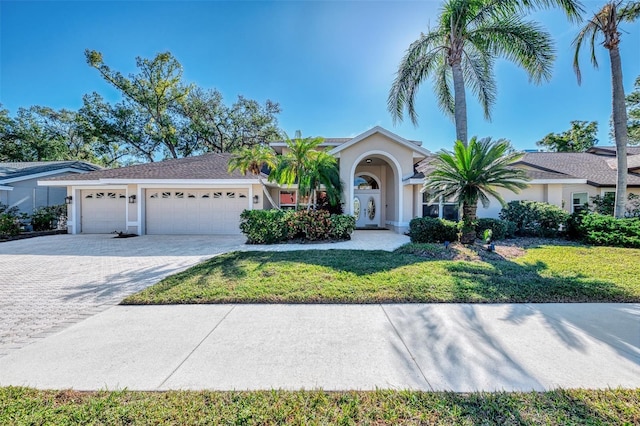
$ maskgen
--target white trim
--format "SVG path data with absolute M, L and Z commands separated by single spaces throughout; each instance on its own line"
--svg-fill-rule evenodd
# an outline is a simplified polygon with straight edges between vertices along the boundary
M 11 178 L 6 179 L 2 179 L 2 183 L 9 183 L 26 180 L 58 174 L 70 172 L 73 173 L 85 173 L 88 171 L 81 171 L 75 168 L 66 167 L 68 168 L 65 168 L 44 172 L 32 174 Z M 37 183 L 40 185 L 40 182 Z
M 354 215 L 353 207 L 354 191 L 353 182 L 355 178 L 355 171 L 361 161 L 365 158 L 372 155 L 380 155 L 393 162 L 393 165 L 397 168 L 394 172 L 394 178 L 397 182 L 397 187 L 398 219 L 402 220 L 403 214 L 403 182 L 400 175 L 402 169 L 397 159 L 388 152 L 377 150 L 371 150 L 363 153 L 353 162 L 349 176 L 350 181 L 349 190 L 349 195 L 347 209 L 350 215 Z M 385 191 L 385 205 L 388 195 Z
M 409 179 L 402 181 L 404 182 L 404 186 L 411 185 L 423 185 L 424 183 L 424 179 L 419 179 L 415 178 L 413 179 Z
M 6 186 L 0 185 L 0 190 L 8 191 L 12 191 L 14 188 L 10 186 Z
M 196 183 L 184 184 L 181 182 L 177 183 L 160 183 L 138 184 L 138 188 L 144 188 L 157 189 L 161 188 L 178 189 L 182 188 L 185 189 L 200 189 L 213 188 L 211 189 L 220 188 L 241 188 L 245 189 L 253 185 L 253 183 L 235 184 L 194 184 Z
M 533 179 L 529 181 L 523 181 L 529 185 L 534 184 L 587 184 L 587 179 L 571 178 L 566 179 Z
M 614 193 L 615 196 L 615 191 L 616 193 L 615 187 L 601 187 L 600 195 L 603 197 L 604 197 L 606 193 Z
M 371 129 L 357 136 L 335 148 L 329 151 L 329 154 L 334 155 L 334 156 L 343 150 L 348 148 L 368 137 L 376 133 L 379 133 L 401 145 L 418 153 L 426 157 L 431 154 L 431 152 L 422 147 L 399 136 L 379 126 L 376 126 Z
M 71 186 L 94 185 L 100 185 L 102 181 L 98 180 L 83 181 L 81 180 L 70 180 L 62 181 L 64 180 L 54 181 L 48 181 L 38 181 L 38 186 Z
M 72 186 L 72 189 L 83 190 L 105 190 L 122 189 L 126 190 L 128 186 L 124 185 L 108 185 L 110 186 L 102 185 L 93 185 L 89 186 Z

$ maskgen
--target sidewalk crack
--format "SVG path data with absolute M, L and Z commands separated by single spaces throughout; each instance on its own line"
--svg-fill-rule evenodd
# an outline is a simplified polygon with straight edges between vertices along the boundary
M 408 354 L 410 355 L 411 359 L 418 370 L 431 391 L 434 391 L 434 389 L 428 380 L 424 372 L 418 363 L 414 355 L 409 348 L 405 341 L 401 335 L 382 304 L 380 306 L 396 334 L 402 343 Z
M 189 353 L 172 371 L 160 384 L 156 389 L 161 389 L 164 384 L 172 377 L 193 354 L 208 338 L 220 325 L 235 308 L 237 305 L 233 305 L 231 308 L 218 322 L 206 335 Z

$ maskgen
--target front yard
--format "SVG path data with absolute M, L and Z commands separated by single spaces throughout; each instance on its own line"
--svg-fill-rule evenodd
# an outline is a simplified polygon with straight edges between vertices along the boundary
M 486 303 L 556 302 L 640 302 L 640 250 L 636 249 L 585 246 L 550 240 L 520 240 L 497 246 L 497 253 L 486 252 L 479 245 L 472 249 L 457 245 L 446 250 L 442 245 L 409 244 L 393 252 L 344 250 L 275 252 L 237 252 L 221 255 L 173 276 L 124 300 L 124 304 L 229 303 L 392 303 L 443 302 Z
M 469 393 L 401 391 L 381 390 L 373 392 L 355 391 L 346 392 L 300 391 L 214 392 L 208 391 L 137 392 L 125 391 L 107 392 L 43 391 L 25 388 L 0 388 L 0 424 L 107 424 L 111 425 L 140 424 L 240 424 L 245 425 L 306 424 L 436 424 L 440 425 L 513 424 L 579 425 L 636 424 L 640 421 L 640 390 L 557 390 L 545 392 L 509 393 Z

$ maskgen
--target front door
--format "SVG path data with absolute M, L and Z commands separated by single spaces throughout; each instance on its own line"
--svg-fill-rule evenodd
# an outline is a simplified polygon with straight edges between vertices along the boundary
M 381 210 L 380 201 L 380 190 L 354 190 L 354 215 L 356 218 L 356 227 L 361 228 L 380 227 Z

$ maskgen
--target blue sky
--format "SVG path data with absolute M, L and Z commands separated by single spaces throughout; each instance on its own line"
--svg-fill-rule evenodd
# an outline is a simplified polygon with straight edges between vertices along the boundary
M 394 125 L 386 107 L 387 94 L 399 62 L 407 46 L 436 21 L 439 1 L 199 1 L 187 2 L 165 1 L 1 1 L 0 6 L 0 102 L 14 114 L 18 108 L 36 105 L 73 109 L 80 108 L 82 95 L 96 91 L 112 102 L 119 99 L 118 93 L 101 79 L 97 71 L 85 64 L 84 49 L 100 50 L 109 66 L 126 74 L 135 72 L 135 56 L 151 58 L 160 52 L 169 51 L 183 64 L 185 80 L 206 88 L 218 88 L 229 104 L 240 94 L 262 102 L 270 98 L 282 107 L 279 125 L 291 136 L 298 128 L 306 136 L 347 137 L 356 135 L 378 124 L 408 139 L 423 140 L 423 146 L 434 151 L 452 146 L 455 134 L 454 125 L 438 108 L 429 81 L 421 88 L 418 100 L 419 125 L 415 127 L 408 121 Z M 582 58 L 583 84 L 578 86 L 572 68 L 571 42 L 579 27 L 566 21 L 559 11 L 543 11 L 529 16 L 542 24 L 556 40 L 557 56 L 552 81 L 538 86 L 529 83 L 525 72 L 505 60 L 497 63 L 498 96 L 491 122 L 486 122 L 476 101 L 468 96 L 469 134 L 510 139 L 518 149 L 535 148 L 535 142 L 550 132 L 567 131 L 571 120 L 598 120 L 600 145 L 609 144 L 609 118 L 611 113 L 609 60 L 605 48 L 598 49 L 600 70 L 592 69 L 585 51 Z M 621 48 L 625 88 L 628 93 L 640 71 L 640 23 L 624 26 Z M 595 12 L 602 2 L 585 2 L 586 11 Z

